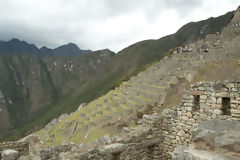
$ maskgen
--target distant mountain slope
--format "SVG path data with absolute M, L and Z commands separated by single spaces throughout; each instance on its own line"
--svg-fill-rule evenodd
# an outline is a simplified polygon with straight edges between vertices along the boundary
M 187 53 L 174 54 L 155 63 L 129 80 L 122 83 L 117 87 L 111 90 L 106 94 L 92 101 L 86 105 L 82 105 L 79 109 L 69 115 L 65 115 L 52 121 L 43 129 L 35 133 L 40 136 L 42 144 L 48 146 L 65 144 L 72 142 L 78 145 L 82 143 L 89 143 L 85 146 L 94 146 L 105 142 L 101 140 L 107 135 L 107 137 L 131 132 L 132 129 L 140 126 L 139 124 L 143 125 L 140 130 L 144 130 L 147 124 L 145 120 L 151 119 L 149 115 L 142 116 L 144 114 L 161 113 L 164 108 L 172 107 L 178 105 L 186 92 L 186 88 L 190 87 L 195 82 L 200 82 L 198 87 L 202 88 L 201 81 L 218 81 L 231 80 L 240 76 L 240 68 L 238 62 L 240 56 L 238 51 L 240 47 L 238 43 L 240 38 L 240 29 L 233 22 L 222 30 L 222 34 L 218 35 L 213 34 L 209 35 L 203 40 L 197 43 L 193 42 L 185 45 L 192 47 L 192 51 Z M 200 49 L 205 45 L 208 45 L 209 51 L 207 53 Z M 155 130 L 156 119 L 153 118 L 154 123 L 150 125 L 154 132 Z M 180 111 L 180 115 L 187 117 L 187 114 Z M 187 101 L 183 101 L 181 107 L 186 106 Z M 157 131 L 153 135 L 159 135 Z M 123 139 L 128 139 L 125 135 Z M 136 136 L 135 131 L 132 135 Z M 173 117 L 167 117 L 175 119 Z M 184 28 L 182 31 L 185 32 Z M 237 16 L 239 21 L 239 16 Z
M 110 73 L 106 67 L 106 64 L 110 63 L 114 53 L 109 50 L 102 50 L 93 52 L 90 54 L 86 54 L 75 57 L 69 56 L 47 56 L 42 58 L 38 56 L 25 54 L 1 55 L 0 58 L 0 110 L 0 122 L 8 121 L 4 125 L 0 125 L 0 137 L 12 130 L 16 136 L 21 136 L 19 132 L 12 129 L 24 129 L 24 132 L 36 126 L 42 125 L 48 122 L 54 116 L 73 110 L 83 101 L 88 101 L 93 98 L 101 95 L 104 91 L 103 82 L 106 79 L 111 81 L 111 77 L 106 74 Z M 37 120 L 38 124 L 30 125 L 34 120 Z M 31 126 L 26 126 L 28 124 Z
M 147 40 L 139 42 L 128 47 L 119 52 L 119 56 L 126 63 L 124 64 L 128 66 L 127 68 L 132 67 L 137 68 L 140 66 L 142 66 L 152 62 L 152 61 L 160 59 L 163 55 L 166 52 L 171 49 L 179 46 L 185 43 L 187 43 L 191 42 L 195 40 L 201 39 L 205 37 L 209 34 L 221 31 L 222 29 L 230 23 L 232 17 L 234 12 L 230 12 L 226 14 L 225 15 L 214 18 L 209 18 L 209 19 L 197 22 L 192 22 L 187 24 L 182 27 L 174 34 L 163 37 L 157 40 Z M 121 66 L 121 64 L 118 65 Z
M 38 54 L 43 55 L 43 57 L 21 54 L 22 52 L 15 53 L 15 49 L 10 48 L 7 52 L 1 52 L 9 55 L 1 55 L 0 57 L 8 57 L 11 59 L 14 57 L 22 61 L 19 66 L 15 60 L 10 60 L 2 64 L 6 70 L 0 68 L 0 72 L 4 72 L 4 74 L 10 74 L 6 79 L 0 82 L 1 97 L 5 100 L 10 97 L 15 97 L 9 94 L 17 94 L 18 99 L 25 99 L 17 103 L 14 100 L 12 105 L 2 104 L 2 112 L 0 112 L 0 117 L 4 117 L 10 124 L 2 128 L 0 127 L 0 136 L 11 133 L 10 137 L 15 139 L 22 136 L 28 131 L 34 128 L 43 126 L 52 119 L 57 117 L 64 113 L 75 111 L 82 102 L 88 102 L 96 98 L 105 93 L 110 89 L 116 87 L 122 80 L 126 80 L 130 77 L 138 72 L 144 66 L 155 61 L 159 61 L 171 49 L 192 41 L 203 38 L 208 34 L 218 32 L 229 23 L 234 12 L 230 12 L 225 15 L 215 18 L 211 18 L 203 21 L 190 23 L 184 26 L 176 33 L 157 40 L 148 40 L 136 43 L 124 49 L 117 54 L 115 54 L 109 50 L 104 50 L 93 52 L 89 54 L 83 54 L 74 57 L 70 56 L 45 56 L 55 54 L 46 47 L 41 48 Z M 67 49 L 73 56 L 77 48 L 74 44 L 70 44 L 56 49 L 60 55 L 64 54 Z M 18 86 L 19 80 L 15 77 L 20 74 L 23 80 L 32 84 L 27 87 Z M 17 116 L 17 107 L 21 107 L 32 108 L 31 112 L 24 113 L 24 111 Z M 34 45 L 30 45 L 29 53 L 35 53 Z M 43 100 L 41 98 L 44 94 L 47 98 Z M 9 87 L 5 91 L 1 87 Z M 31 65 L 33 62 L 37 66 L 33 67 Z M 25 68 L 19 72 L 18 68 Z M 50 90 L 42 92 L 46 88 Z M 11 87 L 14 91 L 9 92 Z M 45 101 L 44 105 L 39 102 Z M 24 51 L 25 47 L 19 49 Z M 8 81 L 13 81 L 10 85 Z M 16 120 L 19 123 L 15 124 Z M 17 53 L 21 55 L 16 56 Z M 32 68 L 30 71 L 28 68 Z M 35 88 L 37 91 L 35 94 Z M 15 67 L 10 67 L 14 65 Z
M 81 50 L 77 45 L 73 43 L 68 43 L 70 44 L 63 45 L 54 49 L 46 48 L 48 47 L 43 47 L 39 49 L 33 44 L 28 44 L 27 42 L 18 40 L 20 39 L 12 39 L 12 40 L 5 42 L 7 41 L 0 41 L 0 55 L 3 54 L 11 54 L 34 54 L 40 56 L 76 56 L 87 53 L 91 53 L 93 51 L 89 50 Z

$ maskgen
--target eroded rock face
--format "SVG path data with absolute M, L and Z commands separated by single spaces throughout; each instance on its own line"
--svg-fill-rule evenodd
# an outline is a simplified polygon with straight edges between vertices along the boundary
M 100 153 L 104 155 L 105 154 L 109 154 L 116 153 L 120 152 L 124 150 L 128 147 L 128 145 L 120 143 L 114 143 L 116 144 L 107 145 L 109 146 L 104 146 L 100 151 Z
M 197 145 L 199 141 L 200 142 L 203 142 L 207 144 L 212 148 L 221 148 L 227 150 L 231 152 L 236 152 L 240 153 L 240 124 L 236 122 L 223 120 L 210 120 L 212 121 L 208 121 L 204 122 L 197 126 L 192 129 L 193 131 L 192 139 Z
M 193 134 L 192 135 L 192 143 L 188 146 L 178 146 L 172 154 L 172 159 L 175 160 L 235 160 L 239 159 L 240 155 L 240 125 L 238 122 L 223 120 L 213 120 L 209 121 L 206 121 L 197 126 L 192 129 Z
M 8 149 L 8 150 L 3 151 L 1 155 L 2 159 L 3 160 L 16 160 L 19 156 L 19 152 L 15 150 Z
M 194 147 L 190 147 L 178 146 L 174 151 L 172 155 L 172 160 L 238 160 L 238 158 L 231 157 L 219 154 L 214 152 L 202 150 L 198 150 L 193 148 Z

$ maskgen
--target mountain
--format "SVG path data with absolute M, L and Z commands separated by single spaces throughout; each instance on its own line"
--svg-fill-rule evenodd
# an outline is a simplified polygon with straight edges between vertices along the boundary
M 176 52 L 177 48 L 169 52 L 167 56 L 150 65 L 145 67 L 142 71 L 101 96 L 86 104 L 80 105 L 78 109 L 69 114 L 64 114 L 48 123 L 44 128 L 19 141 L 27 141 L 31 143 L 32 150 L 36 151 L 35 155 L 41 157 L 41 159 L 49 159 L 53 158 L 74 160 L 81 159 L 129 159 L 176 159 L 189 159 L 189 157 L 199 159 L 239 159 L 239 136 L 240 99 L 239 80 L 240 74 L 239 51 L 240 29 L 238 25 L 240 12 L 239 7 L 230 24 L 220 30 L 221 34 L 208 34 L 200 40 L 185 43 L 184 45 L 193 50 L 185 52 Z M 207 45 L 207 51 L 202 48 Z
M 8 47 L 0 47 L 1 48 L 8 48 L 5 50 L 1 50 L 0 54 L 2 59 L 0 72 L 4 75 L 0 81 L 0 87 L 2 100 L 1 103 L 0 122 L 5 121 L 4 125 L 0 125 L 0 136 L 8 135 L 8 139 L 15 139 L 23 136 L 28 132 L 42 127 L 52 119 L 57 117 L 64 113 L 69 113 L 77 109 L 80 104 L 84 102 L 87 103 L 106 93 L 111 89 L 118 87 L 121 82 L 128 80 L 133 76 L 145 69 L 148 64 L 153 63 L 172 53 L 172 51 L 168 52 L 171 49 L 205 37 L 207 35 L 219 31 L 230 23 L 233 12 L 230 12 L 225 15 L 215 18 L 211 18 L 198 22 L 192 22 L 184 26 L 174 34 L 155 40 L 147 40 L 139 42 L 128 47 L 116 54 L 107 49 L 93 52 L 76 56 L 75 51 L 79 49 L 73 44 L 66 45 L 53 50 L 43 47 L 36 52 L 31 51 L 29 48 L 35 48 L 34 45 L 26 45 L 22 50 L 27 48 L 28 54 L 24 54 Z M 25 44 L 27 42 L 17 41 L 15 45 Z M 63 56 L 67 50 L 72 56 Z M 2 46 L 7 46 L 7 42 L 0 42 Z M 47 56 L 49 55 L 61 55 L 59 56 Z
M 28 44 L 28 43 L 24 41 L 20 41 L 20 40 L 14 38 L 14 39 L 11 40 L 6 42 L 4 41 L 0 41 L 0 53 L 3 54 L 31 54 L 38 53 L 39 50 L 38 49 L 35 45 L 31 44 Z
M 171 49 L 173 49 L 186 43 L 186 44 L 196 40 L 205 38 L 207 34 L 215 34 L 215 33 L 220 31 L 226 26 L 230 23 L 233 12 L 230 12 L 226 14 L 225 15 L 214 18 L 209 18 L 209 19 L 197 22 L 191 22 L 187 24 L 182 27 L 174 34 L 163 37 L 157 40 L 147 40 L 136 43 L 126 48 L 119 52 L 119 55 L 123 60 L 128 67 L 126 68 L 132 68 L 133 65 L 135 69 L 139 67 L 139 66 L 143 66 L 156 60 L 159 60 L 163 55 L 163 53 L 167 52 Z M 121 64 L 118 65 L 121 66 Z M 132 61 L 127 61 L 130 60 Z
M 0 71 L 1 75 L 0 80 L 0 94 L 1 99 L 0 106 L 1 110 L 0 115 L 0 130 L 1 136 L 7 133 L 7 131 L 15 129 L 20 129 L 28 123 L 30 123 L 36 119 L 43 124 L 50 120 L 48 119 L 64 112 L 68 112 L 79 105 L 81 101 L 86 101 L 95 96 L 99 96 L 100 92 L 93 93 L 94 87 L 102 84 L 106 77 L 106 69 L 104 64 L 110 63 L 114 53 L 109 50 L 99 50 L 101 51 L 96 51 L 89 54 L 84 54 L 76 57 L 68 56 L 50 56 L 40 57 L 36 55 L 23 54 L 3 55 L 0 56 L 0 64 L 1 68 Z M 69 107 L 65 103 L 70 102 L 70 98 L 72 103 Z M 32 128 L 31 124 L 28 129 Z M 76 101 L 72 99 L 76 97 Z M 102 78 L 101 75 L 105 75 Z
M 45 47 L 45 46 L 39 49 L 33 44 L 28 44 L 28 43 L 24 41 L 19 41 L 21 40 L 15 38 L 8 41 L 0 41 L 0 54 L 35 54 L 41 57 L 46 56 L 77 56 L 81 54 L 91 53 L 93 51 L 89 50 L 81 50 L 76 44 L 72 43 L 60 46 L 54 49 L 52 49 Z

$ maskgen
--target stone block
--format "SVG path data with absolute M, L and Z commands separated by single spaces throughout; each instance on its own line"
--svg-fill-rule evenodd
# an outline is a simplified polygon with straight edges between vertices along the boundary
M 182 115 L 182 111 L 177 111 L 178 116 L 181 116 Z
M 192 90 L 191 95 L 201 95 L 205 92 L 201 91 L 193 91 Z
M 238 107 L 238 105 L 234 104 L 230 104 L 230 107 L 233 109 L 237 109 Z
M 103 147 L 101 147 L 100 152 L 101 155 L 105 155 L 117 153 L 121 152 L 127 149 L 128 145 L 126 144 L 119 143 L 115 143 L 115 144 L 108 145 Z
M 239 90 L 236 88 L 232 88 L 233 93 L 234 92 L 237 92 Z
M 181 119 L 185 121 L 188 121 L 190 119 L 188 117 L 184 116 L 182 116 Z
M 202 95 L 201 94 L 200 99 L 205 100 L 207 99 L 207 96 L 206 95 Z
M 184 103 L 184 106 L 193 106 L 193 104 L 191 103 Z
M 229 83 L 225 85 L 227 86 L 225 87 L 230 88 L 234 88 L 235 87 L 234 83 Z
M 240 114 L 240 110 L 236 109 L 230 109 L 230 112 L 233 114 Z
M 188 118 L 192 118 L 193 116 L 191 112 L 187 112 L 187 116 Z
M 236 104 L 240 104 L 240 101 L 236 100 L 231 100 L 231 103 Z
M 222 98 L 217 98 L 217 104 L 222 104 Z
M 191 112 L 193 108 L 191 107 L 185 107 L 186 111 Z
M 227 97 L 228 96 L 228 92 L 219 92 L 221 93 L 216 93 L 216 96 L 219 97 Z
M 215 104 L 217 103 L 217 99 L 215 97 L 211 97 L 210 99 L 210 103 Z
M 240 118 L 240 114 L 231 114 L 232 117 L 236 117 Z M 236 120 L 236 119 L 235 118 L 235 120 Z M 238 120 L 237 119 L 237 121 L 238 121 Z
M 216 96 L 216 93 L 211 93 L 211 96 L 214 97 Z

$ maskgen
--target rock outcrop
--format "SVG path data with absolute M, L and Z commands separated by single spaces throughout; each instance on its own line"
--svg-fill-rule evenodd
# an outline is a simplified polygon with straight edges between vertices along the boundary
M 8 150 L 4 150 L 1 154 L 1 156 L 2 160 L 17 160 L 17 159 L 20 155 L 18 151 L 9 149 Z
M 197 159 L 206 160 L 235 160 L 239 159 L 240 155 L 240 142 L 239 144 L 240 137 L 239 133 L 240 129 L 240 124 L 236 122 L 232 121 L 220 120 L 213 120 L 204 122 L 197 126 L 192 129 L 193 132 L 191 140 L 192 140 L 191 144 L 187 147 L 188 146 L 178 146 L 172 154 L 172 160 L 193 160 Z

